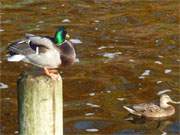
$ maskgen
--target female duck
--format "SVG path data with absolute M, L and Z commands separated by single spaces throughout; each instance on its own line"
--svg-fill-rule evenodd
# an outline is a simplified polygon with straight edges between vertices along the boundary
M 129 112 L 134 115 L 142 117 L 152 118 L 156 119 L 168 117 L 174 114 L 175 112 L 175 108 L 171 105 L 167 103 L 169 103 L 180 104 L 180 102 L 176 102 L 171 99 L 168 95 L 164 94 L 162 95 L 161 95 L 160 99 L 160 103 L 161 104 L 157 105 L 153 103 L 145 104 L 145 103 L 132 106 L 132 109 L 126 106 L 123 106 L 123 108 L 124 108 Z
M 21 60 L 25 62 L 30 63 L 38 67 L 40 67 L 44 69 L 45 73 L 53 79 L 58 79 L 59 75 L 56 69 L 60 67 L 62 65 L 69 65 L 74 63 L 76 59 L 76 55 L 75 50 L 71 42 L 65 40 L 67 37 L 67 33 L 64 28 L 65 27 L 60 27 L 55 34 L 55 37 L 42 36 L 38 36 L 30 34 L 26 34 L 24 39 L 23 39 L 11 44 L 8 48 L 10 56 L 8 57 L 8 61 L 21 61 Z

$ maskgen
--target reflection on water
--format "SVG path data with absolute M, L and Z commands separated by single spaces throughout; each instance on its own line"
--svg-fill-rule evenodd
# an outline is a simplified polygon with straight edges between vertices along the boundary
M 161 121 L 161 125 L 165 124 L 164 128 L 158 127 L 159 121 L 147 121 L 143 124 L 135 122 L 133 123 L 126 120 L 127 112 L 121 107 L 126 104 L 133 104 L 152 101 L 158 99 L 157 93 L 164 91 L 169 90 L 168 94 L 174 99 L 179 100 L 179 66 L 180 62 L 179 53 L 179 35 L 178 24 L 179 20 L 178 7 L 179 0 L 170 0 L 162 1 L 158 0 L 150 1 L 143 0 L 139 1 L 127 0 L 114 0 L 110 1 L 98 0 L 86 1 L 76 0 L 64 1 L 66 0 L 54 1 L 46 0 L 46 1 L 22 0 L 15 2 L 8 0 L 3 0 L 0 15 L 2 16 L 0 32 L 1 38 L 1 46 L 0 51 L 2 56 L 0 60 L 1 68 L 1 82 L 9 87 L 0 91 L 1 97 L 1 110 L 0 129 L 3 134 L 17 134 L 18 125 L 17 118 L 16 83 L 18 75 L 30 65 L 23 63 L 9 63 L 5 60 L 6 52 L 6 48 L 10 42 L 23 37 L 24 33 L 30 33 L 44 35 L 54 35 L 54 32 L 59 25 L 64 25 L 67 29 L 71 37 L 72 42 L 78 43 L 75 45 L 77 52 L 79 62 L 70 67 L 60 69 L 64 84 L 64 130 L 65 134 L 112 134 L 116 135 L 159 134 L 166 132 L 170 134 L 179 134 L 179 120 L 178 113 L 171 117 L 167 126 L 165 121 Z
M 179 121 L 175 121 L 174 123 L 169 124 L 167 130 L 166 131 L 172 134 L 180 134 L 180 130 L 179 132 L 180 126 L 180 122 Z

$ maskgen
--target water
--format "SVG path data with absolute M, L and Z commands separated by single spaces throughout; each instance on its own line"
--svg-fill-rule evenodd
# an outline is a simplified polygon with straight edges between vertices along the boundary
M 180 100 L 179 91 L 179 65 L 180 61 L 179 52 L 178 8 L 179 0 L 169 0 L 163 1 L 159 0 L 149 1 L 143 0 L 139 1 L 127 0 L 114 0 L 110 1 L 106 0 L 79 1 L 81 0 L 59 1 L 53 2 L 49 0 L 44 1 L 24 0 L 13 2 L 9 0 L 3 0 L 1 6 L 1 26 L 0 30 L 1 38 L 1 49 L 0 47 L 1 57 L 0 61 L 1 69 L 1 82 L 8 86 L 4 89 L 0 89 L 1 99 L 1 120 L 0 129 L 2 134 L 9 135 L 18 133 L 16 90 L 16 81 L 19 74 L 30 65 L 23 63 L 10 63 L 5 60 L 6 54 L 6 48 L 10 42 L 23 37 L 25 33 L 30 33 L 44 35 L 54 35 L 54 32 L 58 26 L 64 25 L 67 29 L 72 39 L 81 43 L 76 45 L 77 55 L 80 61 L 73 66 L 59 69 L 63 78 L 64 88 L 64 134 L 109 134 L 118 135 L 161 134 L 165 132 L 169 134 L 180 134 L 179 124 L 180 120 L 177 113 L 169 119 L 161 121 L 137 120 L 133 122 L 127 121 L 128 113 L 122 107 L 123 105 L 147 102 L 159 99 L 157 92 L 169 89 L 168 93 L 173 99 Z

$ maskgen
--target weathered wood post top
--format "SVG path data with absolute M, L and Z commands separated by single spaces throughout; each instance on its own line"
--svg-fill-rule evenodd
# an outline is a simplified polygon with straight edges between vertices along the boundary
M 20 75 L 20 78 L 19 78 L 17 83 L 18 101 L 19 129 L 20 135 L 63 135 L 63 106 L 62 85 L 62 81 L 61 77 L 59 80 L 54 80 L 47 76 L 33 69 L 29 69 L 31 70 L 26 71 Z

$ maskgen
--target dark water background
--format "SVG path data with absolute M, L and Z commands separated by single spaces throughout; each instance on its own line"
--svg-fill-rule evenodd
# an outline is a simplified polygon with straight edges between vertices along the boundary
M 125 120 L 128 114 L 122 107 L 123 105 L 147 102 L 159 99 L 157 92 L 164 90 L 170 90 L 169 95 L 175 100 L 180 100 L 179 91 L 180 93 L 179 68 L 180 61 L 179 52 L 179 10 L 180 4 L 179 0 L 66 0 L 53 1 L 49 0 L 40 1 L 30 0 L 2 0 L 0 13 L 1 19 L 1 26 L 0 31 L 1 45 L 0 49 L 1 55 L 0 63 L 1 71 L 1 82 L 9 86 L 5 89 L 0 89 L 0 101 L 1 105 L 0 118 L 0 131 L 2 135 L 9 135 L 18 134 L 17 115 L 16 82 L 18 75 L 30 65 L 23 63 L 10 63 L 5 60 L 6 54 L 6 48 L 11 42 L 23 37 L 25 33 L 29 33 L 43 35 L 53 35 L 58 26 L 64 25 L 72 38 L 82 40 L 81 44 L 76 45 L 77 54 L 80 62 L 70 67 L 60 69 L 61 74 L 64 82 L 64 135 L 79 135 L 83 134 L 88 135 L 92 134 L 119 135 L 137 135 L 141 134 L 148 135 L 156 135 L 166 132 L 173 135 L 180 134 L 180 119 L 177 111 L 173 117 L 166 120 L 160 121 L 143 120 L 139 121 L 131 122 Z M 178 110 L 178 105 L 175 109 Z

